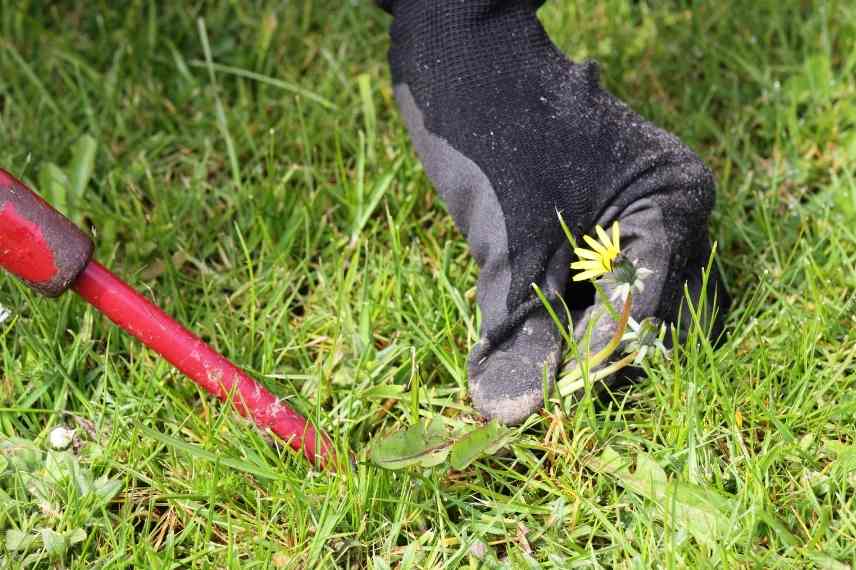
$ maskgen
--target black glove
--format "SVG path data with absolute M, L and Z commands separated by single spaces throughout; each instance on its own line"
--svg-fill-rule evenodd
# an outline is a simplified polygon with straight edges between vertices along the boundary
M 518 423 L 542 406 L 544 379 L 553 382 L 562 352 L 561 336 L 530 287 L 535 282 L 555 304 L 560 295 L 579 310 L 573 315 L 578 335 L 591 312 L 578 289 L 569 292 L 571 252 L 556 215 L 559 210 L 577 238 L 599 224 L 607 228 L 616 220 L 620 220 L 622 248 L 627 257 L 653 272 L 632 306 L 635 319 L 652 316 L 668 322 L 677 319 L 685 281 L 694 297 L 700 296 L 701 272 L 711 253 L 706 225 L 714 202 L 714 178 L 698 157 L 674 136 L 647 122 L 599 86 L 596 64 L 570 62 L 549 39 L 535 15 L 537 0 L 385 0 L 382 5 L 393 14 L 389 55 L 396 97 L 419 158 L 466 238 L 481 270 L 477 296 L 482 316 L 481 341 L 471 350 L 468 373 L 472 399 L 478 411 L 507 423 Z M 607 340 L 615 326 L 610 319 L 600 319 L 592 340 L 592 351 Z M 727 295 L 720 289 L 716 294 L 720 306 L 728 305 Z M 707 295 L 712 299 L 719 285 L 715 275 Z M 717 336 L 721 330 L 720 321 L 712 327 Z

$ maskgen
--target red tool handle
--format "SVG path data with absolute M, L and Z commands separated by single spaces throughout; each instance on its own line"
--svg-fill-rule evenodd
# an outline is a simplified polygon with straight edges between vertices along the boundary
M 0 168 L 0 266 L 17 276 L 39 292 L 49 297 L 57 297 L 68 289 L 87 264 L 93 251 L 93 244 L 87 235 L 7 172 Z
M 222 400 L 229 400 L 240 414 L 250 418 L 263 429 L 270 429 L 297 450 L 301 450 L 312 463 L 321 466 L 329 463 L 335 454 L 329 438 L 253 379 L 97 262 L 90 260 L 93 244 L 85 234 L 10 174 L 0 168 L 0 265 L 45 295 L 56 297 L 70 287 L 84 299 L 122 328 L 159 354 L 205 390 Z
M 93 259 L 72 286 L 75 292 L 119 326 L 159 354 L 208 392 L 225 401 L 230 399 L 238 412 L 253 419 L 258 426 L 270 429 L 297 450 L 301 450 L 313 464 L 323 464 L 332 452 L 330 441 L 325 435 L 319 433 L 301 416 L 240 369 L 174 320 L 163 311 L 126 284 Z

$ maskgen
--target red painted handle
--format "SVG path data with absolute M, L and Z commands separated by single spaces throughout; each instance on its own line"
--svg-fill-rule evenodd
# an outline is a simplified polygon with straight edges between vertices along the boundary
M 334 465 L 335 452 L 330 439 L 284 402 L 277 398 L 261 385 L 91 258 L 93 243 L 83 232 L 6 171 L 0 169 L 0 266 L 17 276 L 45 295 L 58 296 L 72 285 L 77 293 L 121 327 L 161 355 L 200 386 L 222 400 L 230 400 L 239 413 L 250 418 L 261 428 L 271 430 L 297 450 L 302 450 L 309 460 L 319 466 Z
M 312 463 L 323 466 L 336 456 L 331 441 L 303 417 L 223 356 L 218 353 L 156 306 L 93 259 L 74 285 L 74 291 L 123 329 L 154 350 L 202 388 L 224 401 L 230 400 L 240 414 L 251 419 L 262 429 L 269 429 L 297 450 L 301 450 Z
M 69 288 L 86 266 L 92 254 L 93 245 L 88 236 L 8 172 L 0 168 L 0 266 L 18 277 L 37 291 L 49 297 L 57 297 Z

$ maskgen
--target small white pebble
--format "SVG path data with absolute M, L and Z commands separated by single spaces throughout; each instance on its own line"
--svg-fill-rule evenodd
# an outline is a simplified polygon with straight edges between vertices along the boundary
M 70 430 L 61 426 L 53 429 L 49 435 L 49 442 L 52 448 L 59 450 L 67 448 L 73 440 L 75 430 Z
M 7 319 L 8 320 L 11 315 L 11 311 L 2 305 L 0 305 L 0 324 L 4 323 Z

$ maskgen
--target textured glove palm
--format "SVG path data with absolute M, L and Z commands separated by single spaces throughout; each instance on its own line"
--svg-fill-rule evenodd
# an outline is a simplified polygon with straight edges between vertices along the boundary
M 714 179 L 698 157 L 676 138 L 646 121 L 600 87 L 594 63 L 577 64 L 567 59 L 550 41 L 535 15 L 537 2 L 526 0 L 393 0 L 382 3 L 392 14 L 390 61 L 396 97 L 418 155 L 459 228 L 465 234 L 481 271 L 478 283 L 478 301 L 482 315 L 481 340 L 471 351 L 468 372 L 473 403 L 485 415 L 510 423 L 521 422 L 544 401 L 543 385 L 553 383 L 563 348 L 560 335 L 532 291 L 535 282 L 554 300 L 561 295 L 579 309 L 574 315 L 578 335 L 594 311 L 568 290 L 571 253 L 555 214 L 559 210 L 575 234 L 590 233 L 595 224 L 606 226 L 620 219 L 623 249 L 629 257 L 654 272 L 632 308 L 636 319 L 653 316 L 668 322 L 677 318 L 685 282 L 694 296 L 700 295 L 701 271 L 711 252 L 706 228 L 714 200 Z M 601 318 L 592 338 L 592 348 L 608 339 L 615 323 Z M 718 292 L 719 304 L 727 303 L 727 294 Z

